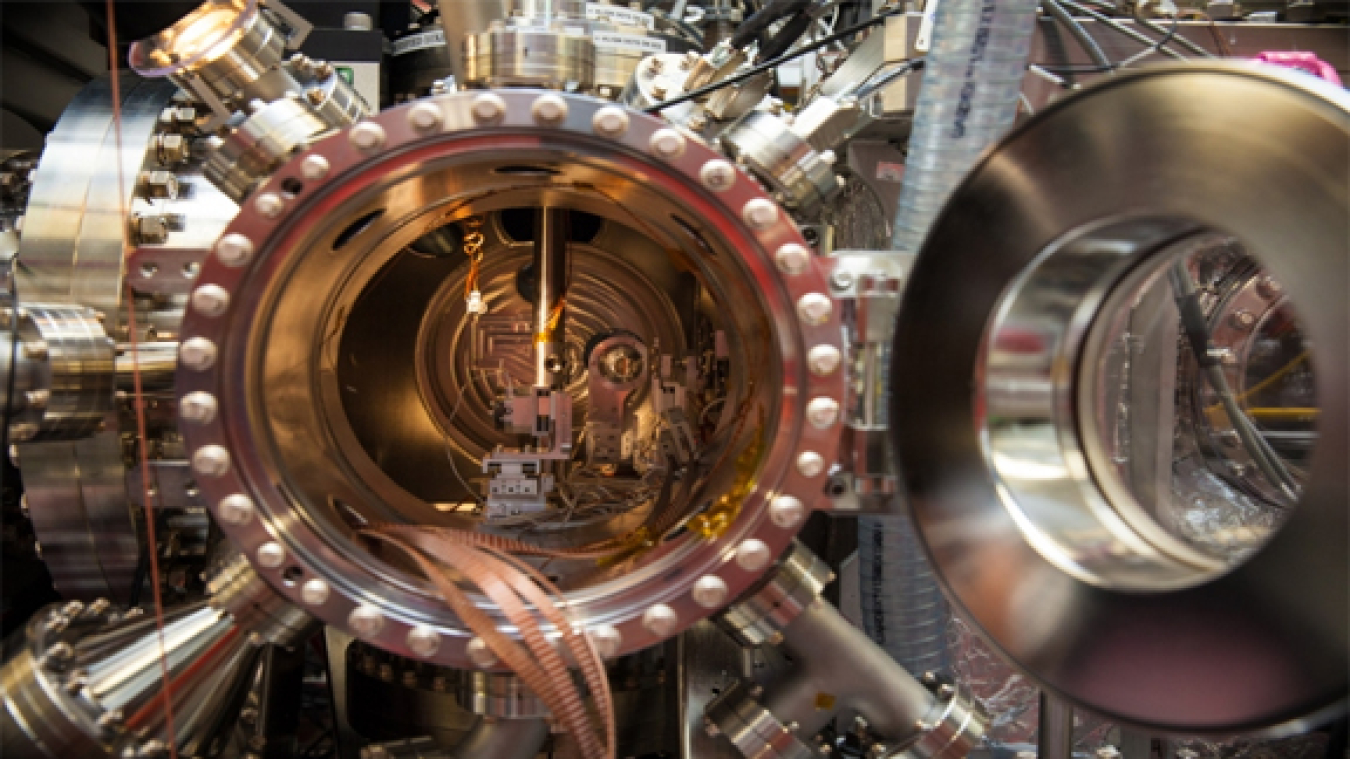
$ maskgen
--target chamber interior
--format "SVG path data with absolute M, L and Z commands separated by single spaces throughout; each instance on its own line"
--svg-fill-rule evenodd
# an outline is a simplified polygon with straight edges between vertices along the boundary
M 1318 416 L 1313 352 L 1284 286 L 1253 252 L 1229 235 L 1183 219 L 1131 219 L 1083 229 L 1049 247 L 1007 290 L 986 334 L 981 398 L 986 460 L 1000 483 L 1004 503 L 1033 547 L 1058 567 L 1092 584 L 1135 591 L 1163 591 L 1200 584 L 1230 571 L 1266 543 L 1298 504 L 1316 443 Z
M 1082 367 L 1084 385 L 1090 394 L 1088 447 L 1096 476 L 1121 494 L 1117 507 L 1131 523 L 1146 518 L 1186 544 L 1230 568 L 1258 550 L 1286 520 L 1302 494 L 1317 437 L 1319 411 L 1311 344 L 1283 284 L 1240 241 L 1220 233 L 1200 233 L 1166 247 L 1118 288 L 1091 334 Z
M 696 208 L 685 187 L 618 171 L 602 161 L 535 151 L 504 158 L 449 160 L 369 189 L 309 232 L 290 269 L 267 296 L 269 321 L 252 348 L 259 399 L 252 410 L 270 433 L 270 461 L 294 508 L 336 547 L 372 571 L 387 574 L 389 567 L 353 535 L 359 527 L 384 521 L 502 534 L 556 550 L 632 538 L 621 562 L 552 560 L 546 568 L 564 590 L 576 590 L 632 570 L 651 556 L 674 560 L 685 525 L 728 492 L 746 493 L 754 482 L 779 404 L 771 391 L 781 383 L 779 339 L 724 222 Z M 537 239 L 557 234 L 537 227 L 544 208 L 566 221 L 558 337 L 548 402 L 538 391 L 534 304 L 540 296 Z M 571 402 L 571 432 L 562 432 L 547 403 L 558 403 L 553 392 Z M 538 422 L 554 433 L 538 437 Z M 554 458 L 532 459 L 547 449 Z

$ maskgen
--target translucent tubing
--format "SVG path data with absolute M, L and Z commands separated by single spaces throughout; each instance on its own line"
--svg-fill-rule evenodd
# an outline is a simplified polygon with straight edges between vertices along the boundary
M 894 231 L 893 248 L 904 251 L 918 251 L 931 224 L 953 189 L 988 146 L 1010 127 L 1015 116 L 1034 26 L 1037 0 L 942 0 L 937 11 L 933 43 L 924 70 Z

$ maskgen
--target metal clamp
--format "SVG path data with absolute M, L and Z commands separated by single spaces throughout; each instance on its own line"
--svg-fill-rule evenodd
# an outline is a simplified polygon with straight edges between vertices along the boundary
M 782 630 L 792 623 L 807 607 L 819 597 L 822 589 L 835 578 L 827 564 L 795 540 L 788 552 L 782 559 L 776 571 L 760 586 L 726 609 L 717 619 L 723 628 L 744 645 L 756 646 L 781 640 Z

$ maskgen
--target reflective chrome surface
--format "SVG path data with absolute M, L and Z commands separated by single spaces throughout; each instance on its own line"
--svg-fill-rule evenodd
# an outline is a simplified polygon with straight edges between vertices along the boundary
M 1350 102 L 1344 93 L 1300 76 L 1236 65 L 1205 65 L 1125 75 L 1043 112 L 1004 141 L 969 177 L 931 233 L 905 293 L 895 343 L 891 419 L 905 485 L 926 544 L 949 592 L 995 643 L 1044 685 L 1078 703 L 1121 721 L 1181 732 L 1268 727 L 1334 708 L 1345 699 L 1350 649 L 1347 556 L 1347 312 L 1342 290 L 1348 273 L 1345 234 L 1350 197 Z M 1122 520 L 1081 453 L 1083 410 L 1057 391 L 1081 381 L 1072 354 L 1101 297 L 1172 234 L 1177 225 L 1229 234 L 1255 253 L 1281 283 L 1305 320 L 1322 411 L 1303 496 L 1281 531 L 1245 562 L 1200 585 L 1183 568 L 1196 557 Z M 1212 125 L 1222 123 L 1227 136 L 1222 147 L 1211 139 Z M 1086 240 L 1081 255 L 1063 254 Z
M 342 335 L 380 323 L 356 319 L 362 295 L 404 247 L 435 229 L 506 208 L 551 205 L 582 211 L 635 230 L 664 249 L 670 261 L 700 277 L 715 328 L 725 328 L 730 351 L 740 359 L 727 380 L 739 415 L 752 414 L 715 455 L 691 492 L 674 496 L 696 506 L 754 472 L 748 495 L 722 498 L 712 540 L 672 539 L 629 561 L 578 572 L 557 561 L 572 612 L 589 624 L 609 623 L 620 632 L 621 652 L 640 649 L 711 613 L 692 593 L 694 582 L 708 575 L 732 598 L 763 572 L 738 565 L 726 549 L 752 537 L 774 550 L 784 548 L 801 519 L 771 521 L 768 504 L 780 494 L 792 494 L 808 508 L 817 498 L 825 472 L 815 462 L 833 460 L 839 425 L 806 424 L 800 407 L 822 394 L 841 403 L 843 372 L 809 373 L 802 360 L 810 348 L 841 341 L 837 311 L 810 311 L 827 290 L 814 267 L 796 269 L 780 279 L 776 251 L 804 245 L 793 223 L 742 173 L 707 190 L 700 171 L 724 160 L 700 143 L 662 131 L 662 123 L 631 113 L 617 132 L 597 116 L 604 102 L 524 91 L 441 96 L 389 112 L 317 144 L 281 169 L 258 193 L 292 187 L 282 213 L 274 218 L 247 203 L 203 271 L 199 286 L 219 286 L 231 293 L 230 313 L 220 317 L 190 311 L 184 323 L 184 341 L 208 341 L 217 348 L 213 365 L 179 367 L 178 392 L 209 392 L 230 412 L 183 429 L 190 449 L 203 457 L 201 485 L 218 517 L 245 495 L 257 517 L 224 522 L 224 529 L 252 560 L 264 543 L 279 542 L 286 558 L 279 566 L 258 565 L 259 573 L 285 595 L 305 604 L 301 590 L 312 577 L 331 591 L 307 607 L 330 624 L 346 627 L 355 607 L 381 620 L 362 637 L 400 655 L 411 655 L 405 639 L 412 624 L 427 624 L 443 639 L 432 661 L 465 664 L 467 636 L 420 582 L 368 554 L 350 539 L 353 523 L 385 520 L 472 526 L 474 522 L 401 491 L 382 469 L 380 450 L 364 451 L 348 431 L 354 408 L 406 433 L 440 439 L 445 435 L 417 397 L 355 396 L 338 379 L 346 369 Z M 564 546 L 585 539 L 585 534 L 532 535 L 529 539 Z M 651 609 L 674 618 L 674 627 L 644 623 Z M 456 480 L 452 467 L 430 463 L 449 488 Z M 638 525 L 641 512 L 609 528 L 622 533 Z M 322 175 L 304 173 L 317 155 L 327 163 Z

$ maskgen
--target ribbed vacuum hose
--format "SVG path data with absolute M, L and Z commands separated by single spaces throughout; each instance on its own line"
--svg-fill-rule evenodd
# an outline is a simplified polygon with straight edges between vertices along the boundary
M 1036 17 L 1037 0 L 941 0 L 936 16 L 933 41 L 925 65 L 894 228 L 893 249 L 906 252 L 919 252 L 930 226 L 952 192 L 988 146 L 1007 131 L 1015 117 Z M 864 627 L 870 636 L 911 672 L 944 671 L 951 665 L 946 636 L 949 612 L 908 514 L 884 517 L 861 517 L 859 524 L 859 563 Z
M 918 252 L 932 222 L 956 186 L 987 147 L 1011 126 L 1016 112 L 1033 32 L 1037 0 L 941 0 L 936 16 L 932 46 L 927 56 L 911 137 L 894 232 L 893 247 L 902 251 Z
M 948 607 L 917 537 L 910 516 L 861 516 L 859 524 L 859 563 L 861 573 L 861 600 L 863 627 L 870 637 L 907 670 L 916 675 L 931 671 L 945 673 L 950 670 L 950 658 L 946 635 L 949 617 Z

